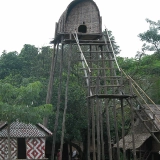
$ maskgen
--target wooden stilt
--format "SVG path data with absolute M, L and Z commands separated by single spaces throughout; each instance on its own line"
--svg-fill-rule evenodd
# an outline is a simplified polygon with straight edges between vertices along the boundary
M 46 100 L 46 104 L 50 104 L 51 103 L 52 93 L 53 88 L 54 78 L 55 68 L 57 60 L 58 51 L 59 43 L 57 46 L 57 50 L 56 48 L 56 44 L 54 44 L 53 54 L 52 59 L 51 66 L 50 75 L 48 87 Z M 48 119 L 48 117 L 44 117 L 43 121 L 43 125 L 46 127 L 47 127 Z
M 99 106 L 100 108 L 100 127 L 101 141 L 101 159 L 104 160 L 105 160 L 104 147 L 104 138 L 103 131 L 104 133 L 103 128 L 103 120 L 102 107 L 102 102 L 101 100 L 101 105 Z
M 133 156 L 134 160 L 138 159 L 136 157 L 135 143 L 134 132 L 134 111 L 132 103 L 132 99 L 130 99 L 129 104 L 130 104 L 131 114 L 131 126 L 132 124 L 131 128 L 132 126 L 131 130 L 132 134 L 132 138 L 133 152 Z
M 111 140 L 110 129 L 109 114 L 109 110 L 108 106 L 109 108 L 108 104 L 107 99 L 104 100 L 105 104 L 106 114 L 106 118 L 107 132 L 108 141 L 108 145 L 109 159 L 112 160 L 112 151 Z M 102 61 L 102 67 L 105 68 L 104 57 L 103 51 L 102 53 L 101 51 Z M 105 86 L 104 91 L 104 93 L 107 94 L 107 89 Z M 103 76 L 106 77 L 106 74 L 104 70 L 103 71 Z M 106 85 L 106 78 L 104 78 L 104 85 Z
M 107 130 L 108 144 L 109 158 L 109 160 L 112 160 L 112 152 L 111 139 L 110 128 L 109 115 L 109 107 L 107 101 L 108 100 L 105 100 L 106 112 L 106 120 Z
M 91 99 L 91 111 L 92 117 L 91 115 L 92 119 L 91 117 L 92 123 L 92 143 L 93 153 L 92 151 L 93 155 L 93 160 L 96 160 L 96 154 L 95 150 L 96 152 L 95 141 L 95 103 L 94 99 Z M 90 46 L 90 59 L 89 57 L 90 61 L 90 65 L 92 69 L 92 56 L 93 58 L 92 51 L 92 47 L 90 44 L 89 48 Z M 93 81 L 92 83 L 91 78 L 90 79 L 90 85 L 92 85 Z M 90 73 L 90 76 L 92 76 L 92 73 Z M 91 91 L 91 86 L 90 88 Z
M 60 150 L 60 160 L 62 160 L 63 147 L 64 137 L 65 126 L 66 114 L 67 109 L 68 97 L 68 90 L 69 80 L 71 68 L 70 69 L 71 65 L 71 56 L 72 48 L 72 44 L 70 44 L 70 50 L 68 54 L 69 54 L 68 64 L 68 68 L 67 79 L 66 83 L 65 98 L 65 103 L 63 116 L 62 129 L 61 141 Z
M 100 99 L 98 98 L 96 98 L 96 120 L 97 124 L 96 122 L 97 132 L 97 160 L 100 160 L 101 159 L 100 150 L 101 149 L 100 142 L 100 119 L 99 115 L 100 115 L 99 109 L 100 103 L 99 104 Z M 98 93 L 99 87 L 98 89 L 99 85 L 99 79 L 97 76 L 97 86 L 96 84 L 97 88 L 96 90 L 98 91 L 96 91 L 98 95 Z
M 115 100 L 113 100 L 113 109 L 114 121 L 115 129 L 116 139 L 117 149 L 116 150 L 117 154 L 116 159 L 119 160 L 120 160 L 120 155 L 119 142 L 118 130 L 117 123 L 117 116 L 115 115 L 117 115 L 116 111 L 116 107 Z
M 87 144 L 88 142 L 87 147 L 87 160 L 90 160 L 90 135 L 91 137 L 90 131 L 90 127 L 91 115 L 90 116 L 91 107 L 90 109 L 91 105 L 90 107 L 91 102 L 90 104 L 91 99 L 89 97 L 87 100 L 87 110 L 88 114 L 87 112 L 88 118 L 88 136 L 87 140 L 88 138 Z M 88 75 L 88 94 L 89 96 L 91 91 L 90 88 L 90 75 Z
M 94 110 L 95 107 L 94 102 L 95 101 L 91 100 L 91 105 L 92 119 L 92 139 L 93 153 L 93 160 L 96 160 L 96 156 L 95 149 L 96 151 L 95 146 L 95 108 Z
M 126 155 L 125 142 L 125 130 L 124 127 L 125 129 L 125 124 L 124 111 L 123 106 L 124 108 L 123 103 L 123 99 L 121 99 L 121 108 L 122 122 L 122 132 L 123 146 L 123 160 L 126 160 Z
M 60 65 L 59 80 L 58 95 L 57 108 L 55 122 L 53 134 L 52 150 L 51 159 L 52 160 L 54 160 L 55 149 L 56 137 L 57 130 L 58 126 L 58 122 L 59 118 L 60 108 L 61 94 L 61 88 L 62 76 L 63 62 L 62 64 L 63 60 L 63 46 L 62 44 L 61 56 L 60 61 Z

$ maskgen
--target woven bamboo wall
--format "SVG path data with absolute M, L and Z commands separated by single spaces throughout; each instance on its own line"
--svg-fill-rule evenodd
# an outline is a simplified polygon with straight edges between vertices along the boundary
M 78 31 L 78 27 L 81 25 L 85 24 L 87 28 L 87 33 L 100 33 L 100 22 L 99 15 L 98 11 L 96 7 L 93 3 L 92 1 L 85 1 L 76 5 L 70 12 L 67 18 L 65 26 L 65 32 L 68 32 L 76 30 Z
M 98 8 L 94 1 L 90 0 L 83 0 L 80 2 L 77 0 L 78 1 L 73 1 L 64 12 L 60 18 L 58 22 L 58 27 L 56 32 L 60 34 L 63 33 L 68 33 L 73 32 L 76 30 L 78 33 L 78 27 L 81 25 L 85 25 L 87 28 L 87 34 L 101 33 L 102 32 L 101 25 L 101 19 Z

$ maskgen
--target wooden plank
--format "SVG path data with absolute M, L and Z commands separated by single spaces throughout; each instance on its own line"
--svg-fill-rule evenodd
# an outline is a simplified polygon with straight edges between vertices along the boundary
M 83 53 L 114 53 L 111 51 L 90 51 L 92 52 L 88 51 L 84 51 Z M 80 53 L 82 52 L 78 52 L 76 53 Z
M 106 95 L 101 94 L 97 95 L 95 93 L 95 95 L 87 97 L 88 98 L 92 98 L 96 97 L 101 98 L 114 98 L 121 99 L 126 98 L 133 97 L 133 95 L 117 95 L 119 94 L 109 95 L 110 94 Z

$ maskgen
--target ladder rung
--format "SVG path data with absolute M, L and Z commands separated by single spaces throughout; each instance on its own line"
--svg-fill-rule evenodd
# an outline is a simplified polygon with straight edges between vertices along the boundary
M 110 70 L 114 68 L 112 68 L 90 68 L 90 70 Z M 80 68 L 80 70 L 88 70 L 88 68 Z
M 115 61 L 115 59 L 108 59 L 102 60 L 104 59 L 98 60 L 91 60 L 85 59 L 89 62 L 93 62 L 92 61 L 94 62 L 99 61 L 100 62 L 111 61 Z
M 79 39 L 79 43 L 105 43 L 105 41 L 103 40 L 83 40 Z M 76 42 L 75 39 L 64 39 L 63 42 Z M 107 43 L 110 43 L 108 40 Z M 112 42 L 114 42 L 113 40 Z
M 95 98 L 93 97 L 102 98 L 119 98 L 117 99 L 122 98 L 120 99 L 125 98 L 134 97 L 131 95 L 126 95 L 112 94 L 95 94 L 86 98 Z
M 110 45 L 110 43 L 79 43 L 79 45 Z M 72 43 L 75 45 L 77 45 L 77 43 Z
M 83 51 L 83 53 L 114 53 L 111 51 Z M 78 52 L 76 53 L 80 53 L 82 52 Z
M 110 61 L 115 61 L 115 59 L 111 59 L 101 60 L 90 60 L 86 59 L 87 62 L 103 62 L 107 61 L 105 62 Z M 83 60 L 77 60 L 80 61 L 85 61 Z
M 112 77 L 110 76 L 90 76 L 88 77 L 83 77 L 86 78 L 94 78 L 107 79 L 105 78 L 110 79 L 117 80 L 117 78 L 122 78 L 119 76 Z
M 151 133 L 155 133 L 160 132 L 158 130 L 156 131 L 150 131 Z
M 106 87 L 123 87 L 123 85 L 102 85 L 96 86 L 98 85 L 94 86 L 90 86 L 90 88 L 94 88 L 97 87 L 101 88 Z
M 143 123 L 144 122 L 153 121 L 154 119 L 143 120 L 142 118 Z

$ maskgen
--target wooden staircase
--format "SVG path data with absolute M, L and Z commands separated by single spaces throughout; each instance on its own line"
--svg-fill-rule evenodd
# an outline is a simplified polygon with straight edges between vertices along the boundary
M 82 68 L 80 68 L 81 74 L 85 74 L 84 78 L 88 92 L 87 100 L 93 100 L 97 107 L 100 105 L 100 101 L 107 104 L 111 101 L 115 104 L 119 102 L 122 109 L 122 115 L 123 113 L 123 100 L 126 100 L 137 116 L 141 121 L 146 129 L 159 144 L 160 142 L 154 134 L 160 131 L 160 125 L 158 125 L 159 119 L 153 111 L 151 107 L 147 103 L 148 99 L 156 106 L 145 93 L 132 78 L 125 73 L 119 66 L 115 56 L 111 42 L 107 32 L 102 37 L 102 39 L 98 40 L 79 40 L 76 34 L 74 35 L 75 41 L 74 39 L 68 40 L 63 41 L 63 43 L 68 43 L 72 42 L 72 44 L 78 46 L 76 57 L 77 61 L 82 64 Z M 109 149 L 110 159 L 112 159 L 111 146 L 110 131 L 109 129 L 107 134 L 109 141 Z M 144 153 L 144 160 L 147 160 L 151 152 Z M 122 134 L 124 139 L 125 134 L 123 129 Z M 109 128 L 109 120 L 107 120 L 107 125 Z M 123 149 L 125 154 L 125 146 Z M 156 107 L 158 111 L 160 108 Z

